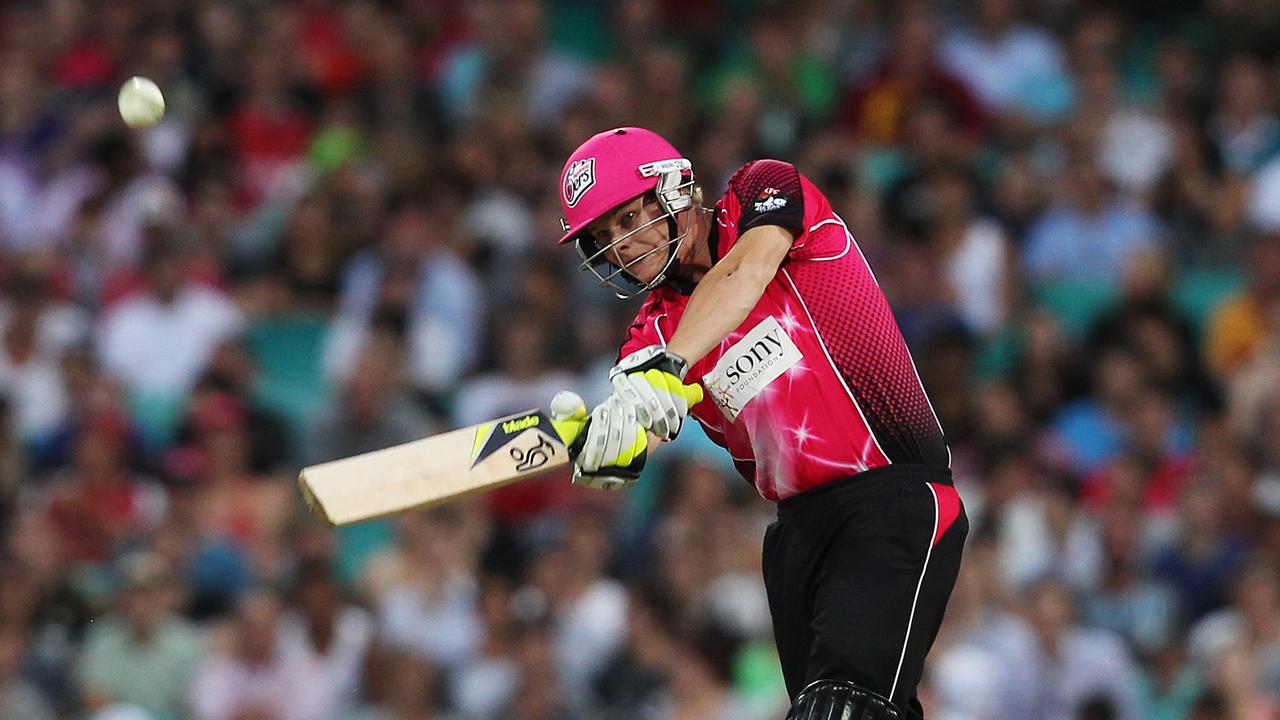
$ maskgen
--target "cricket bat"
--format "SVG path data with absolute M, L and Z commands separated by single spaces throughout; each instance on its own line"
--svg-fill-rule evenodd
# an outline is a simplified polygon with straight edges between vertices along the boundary
M 304 468 L 299 477 L 301 492 L 312 512 L 331 526 L 346 525 L 445 502 L 464 495 L 491 489 L 568 466 L 572 460 L 562 436 L 548 415 L 538 409 L 443 433 L 392 447 Z

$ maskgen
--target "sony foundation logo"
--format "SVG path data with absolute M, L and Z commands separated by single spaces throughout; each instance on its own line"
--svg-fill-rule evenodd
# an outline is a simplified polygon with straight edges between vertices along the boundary
M 723 354 L 711 372 L 704 375 L 702 379 L 712 398 L 730 422 L 735 421 L 745 406 L 775 379 L 802 359 L 802 355 L 792 340 L 782 329 L 773 316 L 765 318 Z

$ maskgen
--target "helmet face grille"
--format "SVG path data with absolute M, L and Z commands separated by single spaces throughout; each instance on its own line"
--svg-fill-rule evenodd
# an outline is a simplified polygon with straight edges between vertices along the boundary
M 653 289 L 665 282 L 676 261 L 677 254 L 692 229 L 693 223 L 689 223 L 683 232 L 675 233 L 679 226 L 678 214 L 693 209 L 694 180 L 691 172 L 673 169 L 661 175 L 655 195 L 663 214 L 629 231 L 602 247 L 584 231 L 577 234 L 575 245 L 583 260 L 578 270 L 591 272 L 598 279 L 601 286 L 613 288 L 617 297 L 625 299 Z M 670 233 L 667 241 L 620 265 L 613 259 L 617 257 L 616 249 L 622 242 L 662 221 L 669 222 Z M 668 250 L 668 257 L 661 271 L 649 282 L 641 282 L 628 270 L 663 249 Z

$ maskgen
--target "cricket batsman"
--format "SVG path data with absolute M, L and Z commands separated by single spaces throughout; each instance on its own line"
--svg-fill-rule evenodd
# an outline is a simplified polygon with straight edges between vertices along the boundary
M 588 414 L 580 399 L 564 392 L 552 402 L 553 418 L 585 428 L 573 440 L 574 482 L 595 488 L 622 488 L 635 481 L 650 447 L 675 437 L 690 413 L 763 497 L 777 502 L 777 517 L 764 536 L 763 567 L 777 646 L 792 706 L 788 719 L 923 717 L 916 689 L 957 575 L 969 523 L 951 478 L 949 448 L 886 299 L 848 228 L 820 191 L 791 164 L 767 158 L 739 168 L 715 206 L 705 206 L 690 163 L 664 138 L 643 128 L 623 127 L 596 134 L 570 155 L 560 177 L 563 243 L 575 245 L 587 269 L 623 297 L 647 292 L 610 375 L 613 394 Z

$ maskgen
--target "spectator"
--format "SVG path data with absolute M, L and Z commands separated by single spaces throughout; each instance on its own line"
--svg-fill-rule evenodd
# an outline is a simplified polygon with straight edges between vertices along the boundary
M 1087 706 L 1103 701 L 1109 709 L 1109 716 L 1122 720 L 1136 720 L 1140 715 L 1136 685 L 1136 665 L 1120 640 L 1106 631 L 1087 629 L 1076 624 L 1074 604 L 1064 586 L 1049 581 L 1036 587 L 1029 595 L 1029 616 L 1035 638 L 1033 647 L 1027 655 L 1017 660 L 1023 664 L 1020 673 L 997 680 L 1001 686 L 999 707 L 1011 717 L 1039 717 L 1052 720 L 1082 717 Z M 1023 714 L 1014 714 L 1019 707 Z
M 245 408 L 232 396 L 222 393 L 211 393 L 199 397 L 190 410 L 190 421 L 195 433 L 193 445 L 184 449 L 190 452 L 190 501 L 199 509 L 192 518 L 203 541 L 210 543 L 230 542 L 237 557 L 242 557 L 260 577 L 274 577 L 287 562 L 282 544 L 284 530 L 296 503 L 293 486 L 285 477 L 255 473 L 251 466 L 248 418 Z
M 364 578 L 366 591 L 377 610 L 380 624 L 388 642 L 397 647 L 412 651 L 426 658 L 435 666 L 447 671 L 456 670 L 475 659 L 485 632 L 476 608 L 478 588 L 474 556 L 484 538 L 481 524 L 465 522 L 476 514 L 465 513 L 456 507 L 445 507 L 398 518 L 400 547 L 374 557 L 369 563 Z
M 289 680 L 295 692 L 288 697 L 290 717 L 311 720 L 338 720 L 354 710 L 355 701 L 359 696 L 362 673 L 375 631 L 371 616 L 364 610 L 345 602 L 338 581 L 326 561 L 307 561 L 297 569 L 292 589 L 291 608 L 281 617 L 277 627 L 279 652 L 282 663 L 290 669 Z
M 478 280 L 470 269 L 447 244 L 440 209 L 422 201 L 404 200 L 391 210 L 383 236 L 374 248 L 361 252 L 351 259 L 342 275 L 339 311 L 324 355 L 327 374 L 339 380 L 348 380 L 354 373 L 356 359 L 367 342 L 370 327 L 380 313 L 402 317 L 404 338 L 403 359 L 407 380 L 423 392 L 441 394 L 474 365 L 478 354 L 483 306 Z
M 483 629 L 483 639 L 475 657 L 453 674 L 449 693 L 454 705 L 464 717 L 487 717 L 493 715 L 512 702 L 519 687 L 520 677 L 514 655 L 523 620 L 517 614 L 517 605 L 511 582 L 498 575 L 488 575 L 481 579 L 477 604 Z
M 471 424 L 485 419 L 513 413 L 541 404 L 558 391 L 572 386 L 573 378 L 550 354 L 550 325 L 538 317 L 523 313 L 513 313 L 500 319 L 493 343 L 496 360 L 494 372 L 479 375 L 460 390 L 458 404 L 454 412 L 454 421 L 460 425 Z
M 403 346 L 403 326 L 393 317 L 378 321 L 376 330 L 360 353 L 353 373 L 341 386 L 337 396 L 308 429 L 304 457 L 308 463 L 320 462 L 387 447 L 430 435 L 435 424 L 413 401 L 402 383 L 400 360 Z
M 672 611 L 658 591 L 633 591 L 628 598 L 627 642 L 612 655 L 596 681 L 594 690 L 602 717 L 610 720 L 628 718 L 643 720 L 663 717 L 670 678 L 667 668 L 676 651 L 674 645 L 678 640 L 669 624 Z
M 953 30 L 945 35 L 939 51 L 941 63 L 964 82 L 989 111 L 1013 114 L 1021 112 L 1039 116 L 1051 115 L 1053 97 L 1043 95 L 1060 88 L 1066 80 L 1063 49 L 1059 40 L 1051 34 L 1019 17 L 1019 3 L 1015 0 L 984 0 L 976 4 L 973 26 Z
M 763 719 L 765 715 L 756 713 L 740 698 L 735 695 L 730 687 L 732 662 L 734 646 L 730 638 L 716 632 L 714 628 L 708 628 L 691 640 L 677 641 L 666 661 L 666 672 L 670 680 L 669 713 L 671 717 L 695 717 L 713 720 L 729 720 L 734 718 Z
M 0 304 L 0 393 L 12 399 L 14 429 L 18 438 L 28 441 L 38 439 L 52 430 L 65 419 L 70 404 L 61 371 L 62 358 L 69 349 L 83 342 L 87 335 L 87 318 L 80 310 L 54 297 L 50 268 L 40 268 L 38 259 L 32 258 L 23 263 L 34 265 L 15 272 L 9 281 L 6 296 Z
M 362 711 L 350 716 L 351 720 L 446 720 L 446 716 L 440 712 L 439 681 L 434 668 L 425 657 L 409 651 L 384 651 L 369 674 L 369 678 L 377 687 L 377 699 Z
M 1280 233 L 1260 239 L 1254 246 L 1248 264 L 1248 283 L 1241 294 L 1218 307 L 1213 314 L 1207 330 L 1205 343 L 1206 363 L 1211 370 L 1221 375 L 1230 373 L 1249 364 L 1262 345 L 1264 338 L 1268 337 L 1268 312 L 1280 298 Z
M 585 715 L 571 705 L 572 701 L 581 697 L 567 694 L 556 669 L 557 665 L 554 656 L 554 632 L 549 622 L 541 621 L 527 624 L 520 634 L 515 656 L 520 669 L 520 685 L 509 705 L 498 716 L 522 720 L 580 720 Z
M 119 572 L 121 580 L 117 596 L 118 610 L 95 625 L 87 637 L 78 668 L 88 707 L 96 711 L 117 703 L 126 703 L 142 709 L 157 720 L 181 720 L 189 715 L 187 691 L 203 648 L 198 631 L 174 612 L 181 589 L 162 559 L 152 554 L 140 553 L 124 558 Z
M 157 238 L 147 247 L 143 261 L 145 285 L 141 291 L 122 300 L 103 317 L 98 328 L 98 354 L 106 371 L 119 378 L 132 393 L 173 397 L 189 390 L 206 367 L 217 344 L 240 330 L 242 319 L 237 307 L 215 289 L 184 280 L 185 254 L 172 238 Z
M 1232 664 L 1243 663 L 1255 676 L 1246 682 L 1260 693 L 1274 697 L 1280 690 L 1280 580 L 1274 567 L 1264 562 L 1254 562 L 1247 566 L 1236 581 L 1231 605 L 1203 617 L 1192 628 L 1188 643 L 1192 661 L 1198 664 L 1207 676 L 1213 676 L 1215 667 L 1224 672 L 1235 672 L 1222 667 L 1223 663 Z
M 250 592 L 243 597 L 231 627 L 207 647 L 191 685 L 191 714 L 197 720 L 225 720 L 260 719 L 301 720 L 306 717 L 290 711 L 295 699 L 311 692 L 315 689 L 291 683 L 290 670 L 282 656 L 277 635 L 280 607 L 278 599 L 265 592 Z
M 935 174 L 930 183 L 930 198 L 935 209 L 931 224 L 936 229 L 930 241 L 945 272 L 947 289 L 952 303 L 972 332 L 987 335 L 1004 326 L 1012 298 L 1013 286 L 1008 250 L 1008 239 L 999 223 L 988 219 L 976 217 L 973 181 L 961 170 L 953 168 Z
M 110 560 L 112 552 L 157 523 L 163 510 L 164 497 L 155 483 L 137 475 L 129 466 L 126 455 L 128 425 L 119 415 L 104 411 L 86 419 L 74 437 L 72 448 L 73 460 L 69 469 L 55 476 L 48 487 L 45 508 L 47 519 L 59 542 L 57 550 L 67 561 L 79 563 L 103 563 Z
M 1171 585 L 1177 593 L 1187 618 L 1193 622 L 1227 603 L 1228 585 L 1245 562 L 1245 549 L 1242 538 L 1224 523 L 1222 491 L 1208 478 L 1197 478 L 1185 486 L 1181 499 L 1181 532 L 1173 545 L 1163 549 L 1154 562 L 1153 574 Z
M 1004 550 L 1002 560 L 1003 578 L 1006 586 L 1016 591 L 1023 591 L 1051 579 L 1077 591 L 1092 591 L 1101 579 L 1103 556 L 1099 538 L 1092 519 L 1082 512 L 1078 502 L 1078 490 L 1070 478 L 1056 477 L 1033 491 L 1016 498 L 1004 508 L 1000 522 L 1002 543 Z
M 60 250 L 74 223 L 87 211 L 95 224 L 91 246 L 76 249 L 79 260 L 92 262 L 98 273 L 98 288 L 112 271 L 127 269 L 146 256 L 146 225 L 168 224 L 178 211 L 179 195 L 177 186 L 170 178 L 149 168 L 139 153 L 133 138 L 116 130 L 94 138 L 83 160 L 53 177 L 40 195 L 31 229 L 33 243 L 48 250 Z
M 1267 69 L 1265 63 L 1245 53 L 1228 59 L 1222 70 L 1223 81 L 1214 114 L 1209 121 L 1210 134 L 1227 170 L 1244 175 L 1254 172 L 1266 161 L 1280 153 L 1280 120 L 1271 109 L 1274 103 L 1274 93 L 1269 87 L 1266 77 Z
M 1143 207 L 1120 197 L 1091 158 L 1078 157 L 1073 159 L 1065 171 L 1064 195 L 1058 203 L 1045 212 L 1030 229 L 1026 241 L 1023 268 L 1030 279 L 1037 282 L 1068 281 L 1114 284 L 1123 278 L 1139 254 L 1160 246 L 1161 231 L 1155 217 Z
M 975 138 L 984 128 L 986 118 L 977 102 L 963 83 L 937 62 L 935 54 L 936 22 L 926 3 L 911 2 L 899 7 L 891 44 L 879 66 L 870 76 L 847 91 L 841 103 L 840 118 L 843 127 L 856 136 L 881 145 L 893 145 L 904 139 L 908 118 L 925 103 L 936 103 L 955 124 L 958 137 Z
M 604 662 L 620 647 L 626 636 L 627 598 L 624 587 L 604 574 L 609 552 L 608 526 L 599 512 L 584 507 L 571 515 L 563 542 L 536 559 L 532 572 L 533 584 L 547 601 L 554 634 L 555 665 L 559 681 L 573 697 L 581 697 L 598 677 Z
M 1124 639 L 1135 656 L 1144 659 L 1171 645 L 1178 616 L 1178 608 L 1174 594 L 1162 584 L 1145 580 L 1141 573 L 1141 547 L 1139 531 L 1139 515 L 1123 508 L 1117 508 L 1105 514 L 1102 529 L 1105 569 L 1097 592 L 1084 602 L 1083 615 L 1086 624 L 1109 631 Z

